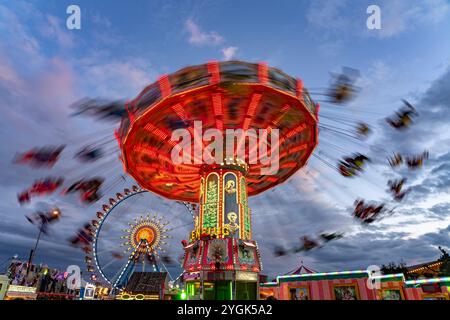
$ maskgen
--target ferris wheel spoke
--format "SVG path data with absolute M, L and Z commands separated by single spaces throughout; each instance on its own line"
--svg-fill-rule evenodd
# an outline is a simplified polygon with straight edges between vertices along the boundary
M 192 222 L 187 223 L 182 225 L 179 225 L 175 227 L 170 228 L 168 231 L 170 231 L 177 230 L 177 229 L 191 225 L 192 225 Z
M 117 273 L 111 278 L 111 284 L 115 285 L 119 279 L 117 278 L 119 278 L 122 273 L 123 275 L 123 273 L 128 266 L 128 260 L 127 263 L 122 266 L 122 267 L 118 269 Z
M 171 274 L 163 262 L 164 261 L 160 261 L 163 267 L 166 271 L 168 274 L 171 281 L 173 281 L 173 278 Z
M 105 269 L 109 267 L 113 262 L 117 261 L 117 259 L 113 258 L 112 259 L 107 262 L 108 263 L 103 264 L 102 269 Z
M 136 253 L 136 250 L 134 250 L 129 256 L 129 257 L 126 261 L 114 276 L 111 282 L 115 288 L 119 283 L 122 277 L 122 276 L 126 276 L 125 272 L 129 269 L 131 268 L 134 269 L 134 265 L 135 263 L 133 260 Z
M 103 254 L 108 253 L 113 253 L 117 251 L 113 248 L 107 248 L 109 249 L 105 249 L 97 252 L 96 255 L 99 256 L 103 256 Z

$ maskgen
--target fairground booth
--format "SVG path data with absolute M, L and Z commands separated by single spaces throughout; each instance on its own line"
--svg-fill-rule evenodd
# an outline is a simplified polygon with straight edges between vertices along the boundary
M 369 274 L 367 270 L 357 270 L 355 271 L 350 271 L 319 273 L 315 272 L 278 276 L 274 282 L 269 282 L 260 284 L 260 299 L 297 300 L 449 300 L 450 277 L 415 280 L 405 280 L 404 274 L 390 274 L 369 278 Z
M 115 297 L 120 300 L 164 300 L 165 289 L 168 285 L 168 280 L 166 272 L 134 272 L 131 277 L 126 286 L 125 290 Z

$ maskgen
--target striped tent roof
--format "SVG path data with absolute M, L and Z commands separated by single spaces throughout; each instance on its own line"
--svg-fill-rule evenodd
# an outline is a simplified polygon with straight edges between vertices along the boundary
M 307 267 L 303 264 L 303 262 L 302 260 L 300 266 L 293 270 L 285 274 L 286 275 L 294 275 L 307 274 L 311 274 L 316 273 L 318 272 L 314 270 Z

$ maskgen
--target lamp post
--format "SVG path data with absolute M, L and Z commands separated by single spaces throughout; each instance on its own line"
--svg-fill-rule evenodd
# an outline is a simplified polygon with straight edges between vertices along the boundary
M 38 246 L 41 236 L 41 235 L 48 223 L 52 222 L 51 221 L 59 219 L 61 213 L 59 209 L 55 208 L 50 213 L 50 215 L 40 214 L 41 222 L 39 229 L 39 231 L 36 242 L 34 248 L 30 252 L 27 269 L 27 278 L 33 261 L 34 256 Z

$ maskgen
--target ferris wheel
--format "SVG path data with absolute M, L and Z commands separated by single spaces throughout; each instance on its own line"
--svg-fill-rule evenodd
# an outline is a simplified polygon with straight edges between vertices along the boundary
M 96 218 L 91 224 L 95 228 L 92 232 L 92 242 L 91 249 L 84 258 L 91 276 L 91 280 L 98 281 L 102 279 L 113 289 L 123 289 L 134 271 L 149 272 L 167 272 L 171 281 L 176 281 L 183 272 L 180 262 L 183 252 L 181 244 L 182 236 L 186 235 L 193 227 L 193 216 L 196 206 L 186 203 L 168 201 L 134 185 L 131 189 L 124 189 L 122 193 L 118 193 L 101 207 L 102 211 L 97 211 Z

